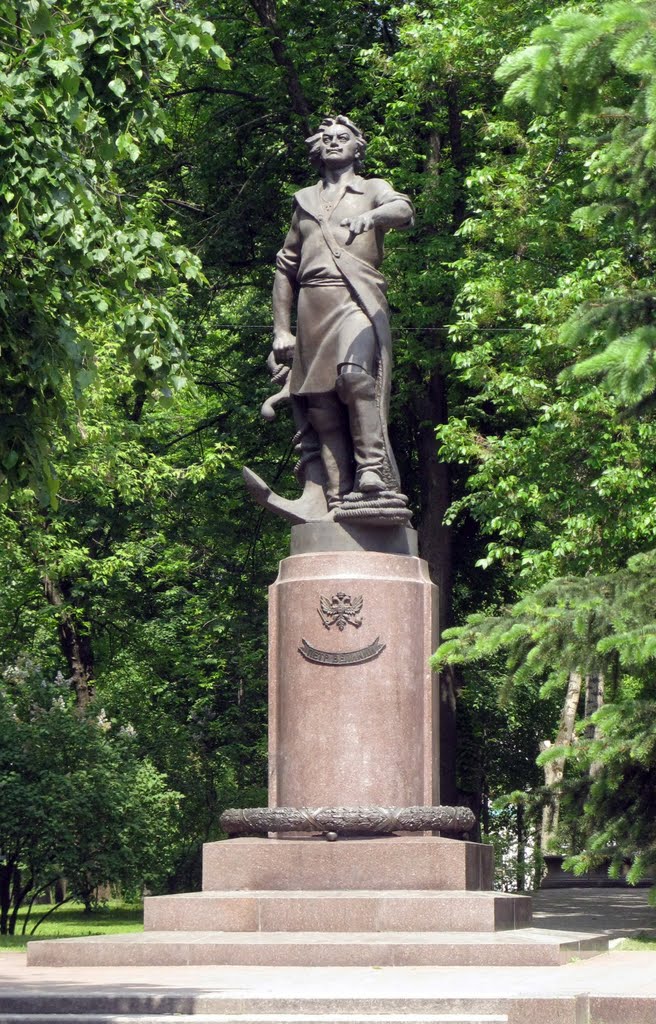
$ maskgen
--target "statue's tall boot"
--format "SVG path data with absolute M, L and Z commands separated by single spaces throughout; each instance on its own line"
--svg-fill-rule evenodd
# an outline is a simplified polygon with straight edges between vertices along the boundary
M 372 493 L 388 490 L 393 486 L 389 479 L 389 462 L 380 413 L 376 399 L 375 380 L 364 370 L 341 372 L 336 383 L 336 390 L 340 399 L 348 409 L 353 451 L 356 467 L 355 489 L 364 493 Z
M 308 418 L 318 435 L 322 462 L 326 478 L 326 496 L 329 510 L 339 505 L 344 495 L 352 490 L 354 485 L 354 466 L 347 421 L 342 408 L 334 396 L 329 395 L 312 398 L 312 403 L 308 408 Z M 318 397 L 324 400 L 318 403 Z

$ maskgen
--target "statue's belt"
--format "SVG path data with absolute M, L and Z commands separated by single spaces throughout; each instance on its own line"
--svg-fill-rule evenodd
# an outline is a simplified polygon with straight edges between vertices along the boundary
M 319 287 L 348 288 L 344 279 L 341 277 L 337 279 L 311 278 L 307 280 L 301 280 L 298 285 L 300 288 Z

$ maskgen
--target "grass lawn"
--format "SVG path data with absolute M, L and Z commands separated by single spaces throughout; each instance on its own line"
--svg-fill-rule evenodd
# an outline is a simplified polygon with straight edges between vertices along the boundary
M 143 906 L 134 904 L 125 904 L 118 901 L 110 901 L 91 914 L 85 914 L 83 905 L 75 903 L 66 904 L 55 911 L 41 924 L 34 935 L 30 935 L 29 931 L 39 916 L 47 910 L 47 906 L 35 908 L 28 926 L 28 933 L 24 935 L 0 936 L 0 953 L 25 950 L 27 941 L 55 938 L 63 938 L 143 930 Z M 21 911 L 17 927 L 17 934 L 21 930 L 25 914 Z
M 631 939 L 627 939 L 623 942 L 617 948 L 621 950 L 625 950 L 656 951 L 656 937 L 653 932 L 640 933 Z

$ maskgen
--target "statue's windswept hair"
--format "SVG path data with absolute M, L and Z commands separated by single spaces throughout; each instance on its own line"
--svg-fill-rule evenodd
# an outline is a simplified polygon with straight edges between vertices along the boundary
M 321 137 L 326 129 L 338 124 L 347 127 L 358 141 L 358 154 L 353 167 L 358 174 L 363 168 L 367 142 L 361 130 L 347 117 L 341 114 L 335 117 L 324 117 L 316 133 L 305 140 L 309 148 L 309 155 L 311 163 L 316 167 L 320 169 L 322 165 L 320 146 Z

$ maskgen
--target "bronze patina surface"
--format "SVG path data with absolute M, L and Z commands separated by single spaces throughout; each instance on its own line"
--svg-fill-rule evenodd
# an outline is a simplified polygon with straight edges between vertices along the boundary
M 260 834 L 270 832 L 310 832 L 343 835 L 380 835 L 399 832 L 436 831 L 449 835 L 466 833 L 473 828 L 475 821 L 474 813 L 467 807 L 432 806 L 417 806 L 404 808 L 384 807 L 259 808 L 241 809 L 228 809 L 221 815 L 220 824 L 228 834 Z
M 359 173 L 366 150 L 365 138 L 354 123 L 342 115 L 325 119 L 308 142 L 311 161 L 320 169 L 320 181 L 294 194 L 291 227 L 277 258 L 273 294 L 273 346 L 267 365 L 279 392 L 264 403 L 262 415 L 271 420 L 280 401 L 291 401 L 296 427 L 295 442 L 299 455 L 295 473 L 304 493 L 293 501 L 278 495 L 251 469 L 243 470 L 247 486 L 256 501 L 295 524 L 324 521 L 388 527 L 408 524 L 411 516 L 406 496 L 401 493 L 399 476 L 387 430 L 391 380 L 392 349 L 385 280 L 380 272 L 384 235 L 389 229 L 409 227 L 414 221 L 410 199 L 381 178 L 364 179 Z M 291 319 L 296 308 L 296 334 L 292 333 Z

